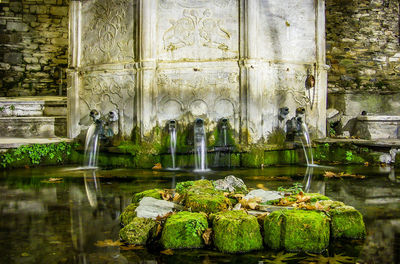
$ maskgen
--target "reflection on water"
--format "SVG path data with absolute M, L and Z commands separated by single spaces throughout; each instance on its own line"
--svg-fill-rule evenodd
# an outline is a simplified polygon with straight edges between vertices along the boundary
M 69 170 L 62 168 L 31 169 L 4 171 L 0 173 L 0 253 L 2 262 L 7 263 L 262 263 L 270 263 L 279 260 L 289 263 L 326 263 L 330 262 L 389 263 L 400 263 L 400 182 L 395 170 L 390 168 L 348 167 L 339 169 L 348 173 L 356 173 L 366 175 L 366 179 L 323 179 L 322 175 L 326 168 L 314 167 L 278 167 L 259 170 L 239 170 L 217 171 L 199 176 L 190 172 L 180 171 L 118 170 Z M 172 256 L 162 254 L 149 250 L 125 251 L 118 246 L 100 247 L 98 242 L 118 241 L 119 223 L 119 214 L 128 205 L 132 193 L 152 188 L 172 188 L 178 182 L 204 177 L 208 179 L 218 179 L 231 174 L 242 178 L 249 187 L 254 188 L 261 185 L 267 189 L 276 190 L 279 186 L 288 187 L 295 182 L 303 182 L 304 188 L 310 192 L 319 192 L 335 199 L 340 200 L 359 209 L 364 216 L 368 234 L 365 242 L 335 242 L 324 255 L 291 254 L 266 250 L 240 255 L 228 255 L 208 250 L 175 250 Z M 60 183 L 48 183 L 51 177 L 64 178 Z

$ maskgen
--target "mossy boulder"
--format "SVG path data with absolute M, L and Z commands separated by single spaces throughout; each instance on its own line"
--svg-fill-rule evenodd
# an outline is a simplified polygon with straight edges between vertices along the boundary
M 120 220 L 123 225 L 125 226 L 131 222 L 136 216 L 136 211 L 135 211 L 138 205 L 139 204 L 133 203 L 129 205 L 128 205 L 121 214 L 120 216 Z
M 206 179 L 197 181 L 191 186 L 186 190 L 184 202 L 186 208 L 191 211 L 196 212 L 214 213 L 226 210 L 231 207 L 231 203 L 228 198 L 225 197 L 222 191 L 215 190 L 212 183 Z
M 243 211 L 239 210 L 240 211 L 230 211 L 222 212 L 212 215 L 213 220 L 214 240 L 215 245 L 220 251 L 228 253 L 240 253 L 254 250 L 258 250 L 263 247 L 261 234 L 259 225 L 256 217 L 249 215 Z
M 331 236 L 334 238 L 362 239 L 365 238 L 366 232 L 364 223 L 363 218 L 360 212 L 354 208 L 350 206 L 344 206 L 338 207 L 330 210 L 329 214 L 331 218 Z
M 315 202 L 323 200 L 330 200 L 330 198 L 324 195 L 317 193 L 306 193 L 303 195 L 311 197 L 310 198 L 310 202 Z
M 156 221 L 152 220 L 153 219 L 145 218 L 135 217 L 131 222 L 121 229 L 119 234 L 121 239 L 125 241 L 130 244 L 139 245 L 145 245 L 149 239 L 155 235 L 156 227 Z
M 186 193 L 188 189 L 189 188 L 194 185 L 194 181 L 188 181 L 184 182 L 181 182 L 176 184 L 176 188 L 175 191 L 180 194 L 182 194 L 180 195 L 186 194 Z
M 295 252 L 300 251 L 320 253 L 328 247 L 330 234 L 329 218 L 322 212 L 299 210 L 282 211 L 282 210 L 271 213 L 264 221 L 264 241 L 271 249 L 283 249 Z
M 139 203 L 142 198 L 145 197 L 150 197 L 161 200 L 162 199 L 162 195 L 161 194 L 162 190 L 158 189 L 150 189 L 152 190 L 147 190 L 139 193 L 135 193 L 132 198 L 132 203 Z
M 161 238 L 161 242 L 164 247 L 169 249 L 188 248 L 200 248 L 204 247 L 204 242 L 201 236 L 208 227 L 207 219 L 205 215 L 200 213 L 193 213 L 185 211 L 170 216 L 167 220 L 163 230 Z

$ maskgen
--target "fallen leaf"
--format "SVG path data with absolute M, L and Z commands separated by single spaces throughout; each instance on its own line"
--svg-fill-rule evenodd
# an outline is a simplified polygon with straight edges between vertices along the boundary
M 26 252 L 25 252 L 21 253 L 22 258 L 23 257 L 27 257 L 31 255 L 30 254 Z
M 240 200 L 246 195 L 242 194 L 234 194 L 236 195 L 232 196 L 238 200 Z
M 311 197 L 309 196 L 304 196 L 303 193 L 300 195 L 301 194 L 297 195 L 296 199 L 297 197 L 297 201 L 295 201 L 299 203 L 303 202 L 307 202 L 310 201 Z
M 333 172 L 329 171 L 325 171 L 324 173 L 324 177 L 331 178 L 337 177 L 337 174 Z
M 317 210 L 321 210 L 319 211 L 324 210 L 324 206 L 323 206 L 317 201 L 315 204 L 315 209 Z
M 160 252 L 162 254 L 169 255 L 173 255 L 174 254 L 172 249 L 168 249 Z
M 255 186 L 259 189 L 267 190 L 269 189 L 265 187 L 264 184 L 260 184 L 262 183 L 258 184 Z
M 207 228 L 205 232 L 203 233 L 202 237 L 204 241 L 205 244 L 207 245 L 211 245 L 211 240 L 212 230 L 211 228 Z
M 161 163 L 157 163 L 151 168 L 154 170 L 158 170 L 162 169 L 162 167 Z
M 156 233 L 155 237 L 156 235 L 156 237 L 160 234 L 162 230 L 162 227 L 159 223 L 157 226 Z
M 168 200 L 172 200 L 172 195 L 167 191 L 160 191 L 161 197 L 162 195 L 163 200 L 170 201 Z
M 174 212 L 170 212 L 166 214 L 161 216 L 159 215 L 157 216 L 155 220 L 158 221 L 162 221 L 164 220 L 173 214 L 174 214 Z
M 180 194 L 179 193 L 175 193 L 173 198 L 173 202 L 179 202 L 181 199 L 182 198 Z
M 364 165 L 365 166 L 369 166 L 369 162 L 365 162 Z
M 95 244 L 95 246 L 100 247 L 109 247 L 120 246 L 124 244 L 118 240 L 114 241 L 110 239 L 108 239 L 101 241 L 97 241 Z
M 255 202 L 251 202 L 247 204 L 247 207 L 253 210 L 257 208 L 256 207 L 258 206 L 258 203 Z
M 120 248 L 122 250 L 128 251 L 129 250 L 140 250 L 145 248 L 143 246 L 135 245 L 121 245 Z

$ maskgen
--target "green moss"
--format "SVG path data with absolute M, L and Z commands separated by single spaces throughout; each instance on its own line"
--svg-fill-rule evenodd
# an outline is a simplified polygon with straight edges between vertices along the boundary
M 155 223 L 155 221 L 151 219 L 135 217 L 130 223 L 120 230 L 120 238 L 130 244 L 139 245 L 144 245 L 147 243 L 148 239 L 152 238 L 155 234 L 156 221 Z
M 264 224 L 264 241 L 270 248 L 277 249 L 283 248 L 288 251 L 321 252 L 326 249 L 329 244 L 329 237 L 330 233 L 329 222 L 329 218 L 324 213 L 320 212 L 300 210 L 290 210 L 286 211 L 278 211 L 274 212 L 265 219 Z
M 262 248 L 262 238 L 259 225 L 255 216 L 247 215 L 244 211 L 238 210 L 240 211 L 229 211 L 217 213 L 213 218 L 214 240 L 214 244 L 220 251 L 230 253 L 237 253 L 246 252 L 254 250 L 258 250 Z
M 281 230 L 283 229 L 284 211 L 280 210 L 281 211 L 276 211 L 271 213 L 269 216 L 264 219 L 264 243 L 270 248 L 276 250 L 278 250 L 282 248 L 281 241 Z
M 303 194 L 306 196 L 310 196 L 311 197 L 310 202 L 314 203 L 315 202 L 323 200 L 330 200 L 330 198 L 321 194 L 317 193 L 307 193 Z
M 329 211 L 331 219 L 331 234 L 333 238 L 341 238 L 360 239 L 364 238 L 366 234 L 365 225 L 361 213 L 354 208 L 350 206 L 341 206 L 343 207 L 338 207 Z
M 162 195 L 161 194 L 162 190 L 158 189 L 150 189 L 152 190 L 148 190 L 138 193 L 134 194 L 132 198 L 132 203 L 139 203 L 142 198 L 145 197 L 152 197 L 156 199 L 162 199 Z
M 183 212 L 178 213 L 170 216 L 167 220 L 163 230 L 161 238 L 161 242 L 164 247 L 169 249 L 186 248 L 200 248 L 204 246 L 202 235 L 208 227 L 207 219 L 204 214 L 199 213 Z
M 125 226 L 129 224 L 136 216 L 136 211 L 135 211 L 138 205 L 139 204 L 133 203 L 129 205 L 124 209 L 124 210 L 120 216 L 120 220 L 123 225 Z
M 207 180 L 198 180 L 200 181 L 195 181 L 193 185 L 187 189 L 184 203 L 186 208 L 194 212 L 198 212 L 215 213 L 221 211 L 226 210 L 232 206 L 229 199 L 224 196 L 222 191 L 215 190 L 211 182 Z
M 259 168 L 263 163 L 264 165 L 264 149 L 255 147 L 252 147 L 249 152 L 243 153 L 241 155 L 241 165 L 242 167 Z
M 286 142 L 286 134 L 284 130 L 281 128 L 277 127 L 273 129 L 272 130 L 268 135 L 267 138 L 267 143 L 270 144 L 274 144 L 280 147 L 284 147 Z
M 186 194 L 188 188 L 192 187 L 194 185 L 194 181 L 187 181 L 185 182 L 181 182 L 176 184 L 176 188 L 175 191 L 180 194 L 183 195 L 181 194 Z

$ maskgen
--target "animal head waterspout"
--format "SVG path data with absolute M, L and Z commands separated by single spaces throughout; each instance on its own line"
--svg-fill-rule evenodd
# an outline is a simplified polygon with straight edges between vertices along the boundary
M 289 108 L 287 107 L 281 107 L 280 109 L 279 107 L 279 112 L 278 119 L 281 121 L 285 119 L 289 113 Z
M 101 115 L 100 114 L 96 109 L 92 109 L 90 112 L 89 117 L 90 115 L 90 119 L 91 117 L 94 122 L 95 122 L 100 119 Z
M 114 122 L 118 120 L 118 115 L 116 111 L 110 111 L 108 114 L 108 121 L 110 122 Z
M 170 120 L 169 122 L 168 120 L 168 124 L 169 130 L 177 129 L 176 128 L 176 121 L 174 120 Z

